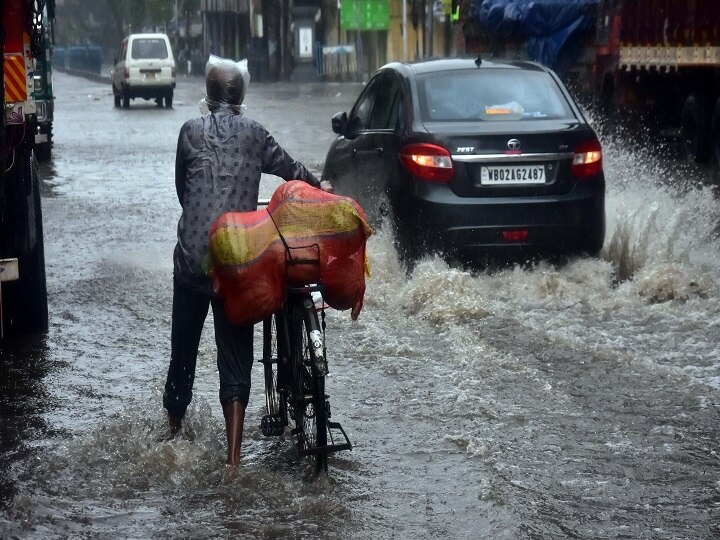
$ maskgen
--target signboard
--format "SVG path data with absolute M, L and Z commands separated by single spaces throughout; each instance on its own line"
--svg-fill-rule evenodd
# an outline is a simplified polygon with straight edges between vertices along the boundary
M 221 13 L 227 12 L 244 14 L 249 12 L 248 0 L 201 0 L 200 9 L 202 12 Z
M 312 28 L 308 27 L 302 27 L 298 29 L 299 45 L 299 58 L 313 58 L 313 32 Z
M 0 282 L 9 281 L 14 281 L 19 279 L 19 273 L 18 258 L 12 258 L 10 259 L 0 259 Z
M 341 0 L 340 5 L 340 19 L 341 27 L 345 30 L 360 30 L 365 31 L 388 30 L 389 26 L 389 0 Z
M 4 54 L 4 73 L 5 103 L 18 102 L 24 102 L 27 98 L 27 85 L 25 60 L 22 54 L 19 53 L 15 54 Z

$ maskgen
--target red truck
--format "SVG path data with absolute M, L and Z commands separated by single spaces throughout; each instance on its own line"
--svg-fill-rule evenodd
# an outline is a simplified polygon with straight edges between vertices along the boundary
M 666 128 L 678 130 L 685 156 L 692 161 L 702 162 L 713 159 L 720 164 L 720 7 L 716 0 L 606 0 L 599 4 L 596 58 L 597 72 L 597 94 L 604 105 L 648 114 Z
M 684 153 L 689 160 L 699 162 L 714 160 L 720 164 L 720 6 L 717 0 L 470 0 L 465 3 L 466 13 L 462 15 L 468 52 L 516 57 L 538 61 L 556 70 L 569 86 L 579 94 L 587 93 L 603 110 L 636 113 L 664 132 L 679 136 Z
M 4 108 L 0 133 L 0 250 L 0 339 L 44 333 L 48 328 L 48 315 L 40 186 L 36 155 L 37 145 L 44 142 L 35 137 L 40 133 L 39 122 L 44 116 L 43 103 L 32 95 L 37 85 L 35 70 L 38 58 L 45 58 L 46 39 L 45 17 L 53 12 L 54 0 L 2 0 L 0 10 L 0 36 L 3 48 L 1 71 L 3 82 L 1 90 Z

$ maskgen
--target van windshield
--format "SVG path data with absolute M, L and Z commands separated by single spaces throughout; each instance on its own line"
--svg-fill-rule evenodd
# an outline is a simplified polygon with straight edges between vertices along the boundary
M 165 40 L 158 38 L 137 38 L 132 41 L 131 58 L 136 59 L 164 59 L 168 58 L 168 50 Z

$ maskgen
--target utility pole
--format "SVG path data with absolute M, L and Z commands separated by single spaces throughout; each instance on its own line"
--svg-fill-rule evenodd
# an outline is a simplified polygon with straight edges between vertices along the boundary
M 407 62 L 408 58 L 407 53 L 407 0 L 402 0 L 402 29 L 403 51 L 403 61 Z
M 434 0 L 428 0 L 427 4 L 426 23 L 426 29 L 425 27 L 427 46 L 427 57 L 432 58 L 434 53 L 433 49 L 434 17 Z

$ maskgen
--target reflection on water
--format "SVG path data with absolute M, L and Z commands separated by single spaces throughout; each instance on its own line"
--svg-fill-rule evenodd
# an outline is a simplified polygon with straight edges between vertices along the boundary
M 3 341 L 0 354 L 0 443 L 0 509 L 11 503 L 17 489 L 16 480 L 10 470 L 18 463 L 41 458 L 36 451 L 36 443 L 59 435 L 56 429 L 45 421 L 43 415 L 58 405 L 57 397 L 47 387 L 46 377 L 52 372 L 65 367 L 62 362 L 53 361 L 44 337 L 20 342 Z
M 39 176 L 42 180 L 40 186 L 41 198 L 51 198 L 56 196 L 54 189 L 55 184 L 57 180 L 57 174 L 53 156 L 50 160 L 38 163 Z

